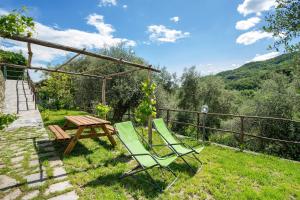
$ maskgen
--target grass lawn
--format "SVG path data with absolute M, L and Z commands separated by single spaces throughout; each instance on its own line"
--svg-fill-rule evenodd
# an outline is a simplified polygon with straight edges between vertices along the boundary
M 135 178 L 131 177 L 120 180 L 118 176 L 134 167 L 136 163 L 128 155 L 126 150 L 118 139 L 117 146 L 113 149 L 107 138 L 101 138 L 99 139 L 90 139 L 80 140 L 69 156 L 63 157 L 62 153 L 67 144 L 57 143 L 56 148 L 62 158 L 66 169 L 69 174 L 69 178 L 81 199 L 273 199 L 300 199 L 300 163 L 280 159 L 275 157 L 264 155 L 254 155 L 233 150 L 213 145 L 208 145 L 198 157 L 204 162 L 203 168 L 195 174 L 191 173 L 188 167 L 179 159 L 170 166 L 179 175 L 179 179 L 169 190 L 162 192 L 157 191 L 151 184 L 147 183 L 148 178 L 142 173 L 135 176 Z M 167 186 L 173 180 L 173 176 L 168 172 L 164 172 L 157 169 L 151 169 L 150 173 L 157 183 L 163 187 Z M 60 111 L 56 112 L 51 111 L 47 124 L 63 121 L 63 116 L 75 113 L 64 114 Z M 195 160 L 187 158 L 189 162 L 194 168 L 198 168 L 199 164 Z M 156 149 L 162 154 L 167 154 L 169 149 Z M 161 143 L 160 139 L 154 133 L 154 143 Z
M 63 125 L 65 121 L 64 120 L 64 116 L 73 115 L 86 115 L 87 113 L 83 111 L 71 110 L 46 110 L 41 113 L 43 120 L 45 126 L 51 125 L 52 124 Z

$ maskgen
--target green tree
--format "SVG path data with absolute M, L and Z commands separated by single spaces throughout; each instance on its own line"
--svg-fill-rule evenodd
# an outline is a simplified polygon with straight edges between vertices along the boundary
M 197 72 L 195 66 L 192 67 L 184 70 L 184 72 L 181 78 L 181 82 L 182 84 L 179 93 L 179 105 L 178 105 L 181 109 L 194 110 L 199 110 L 201 105 L 200 106 L 199 95 L 199 87 L 200 73 Z
M 26 65 L 27 61 L 26 60 L 20 51 L 20 53 L 17 53 L 8 51 L 0 50 L 0 63 L 5 63 L 22 65 Z M 8 67 L 6 69 L 8 70 L 6 75 L 7 75 L 9 79 L 18 79 L 16 78 L 23 75 L 24 69 L 20 69 Z M 4 68 L 1 68 L 2 72 L 4 72 Z
M 277 4 L 275 11 L 271 13 L 266 17 L 267 25 L 262 28 L 268 32 L 273 33 L 273 36 L 277 38 L 274 43 L 273 47 L 278 51 L 280 46 L 284 46 L 286 50 L 292 52 L 296 52 L 294 60 L 294 67 L 295 81 L 298 86 L 296 89 L 300 92 L 300 87 L 297 81 L 300 76 L 300 44 L 299 40 L 300 32 L 300 0 L 276 0 Z
M 294 114 L 299 110 L 299 102 L 300 100 L 293 85 L 289 83 L 289 81 L 284 75 L 274 74 L 272 78 L 267 80 L 263 83 L 261 88 L 256 94 L 254 98 L 255 104 L 255 115 L 264 116 L 270 116 L 275 117 L 292 119 Z M 300 141 L 299 131 L 299 126 L 293 123 L 287 121 L 265 120 L 261 120 L 258 124 L 259 131 L 259 135 L 271 138 L 276 138 L 286 140 L 296 141 Z M 278 143 L 269 142 L 261 140 L 258 147 L 259 150 L 264 150 L 278 155 L 296 159 L 300 160 L 300 150 L 299 146 L 290 144 Z
M 121 121 L 123 116 L 130 108 L 133 109 L 138 106 L 143 97 L 143 93 L 141 89 L 141 83 L 147 79 L 147 73 L 145 70 L 141 70 L 122 76 L 116 76 L 106 81 L 106 100 L 110 107 L 112 107 L 111 119 L 114 121 Z M 66 70 L 70 70 L 74 71 L 100 75 L 116 73 L 136 69 L 136 68 L 119 63 L 112 63 L 114 62 L 88 57 L 81 57 L 63 68 Z M 101 101 L 101 89 L 102 81 L 98 79 L 85 78 L 81 77 L 74 77 L 75 93 L 75 103 L 81 108 L 89 107 L 93 108 L 95 107 L 94 103 Z M 133 62 L 147 65 L 147 63 L 141 58 L 135 55 L 132 50 L 122 45 L 101 50 L 100 53 L 106 55 L 117 58 L 127 60 Z
M 278 50 L 279 46 L 283 45 L 287 50 L 292 51 L 298 51 L 300 47 L 300 42 L 292 42 L 300 36 L 300 0 L 276 0 L 277 4 L 276 9 L 275 7 L 275 12 L 271 12 L 266 18 L 267 25 L 263 27 L 264 30 L 273 34 L 274 37 L 278 38 L 274 43 L 274 48 Z
M 165 67 L 163 68 L 162 68 L 160 73 L 157 73 L 153 74 L 153 82 L 155 82 L 157 86 L 155 93 L 157 104 L 157 108 L 176 108 L 178 104 L 177 96 L 178 88 L 179 88 L 177 80 L 176 74 L 170 74 Z
M 73 92 L 74 94 L 73 87 L 71 77 L 70 75 L 55 73 L 51 73 L 47 79 L 43 82 L 43 84 L 39 90 L 39 97 L 41 101 L 41 105 L 46 108 L 63 109 L 67 109 L 74 108 L 74 104 L 73 99 L 74 99 Z
M 185 71 L 182 77 L 182 83 L 179 94 L 179 108 L 187 110 L 201 111 L 201 107 L 204 105 L 208 105 L 209 109 L 209 112 L 224 113 L 228 113 L 232 110 L 235 99 L 233 93 L 225 89 L 225 85 L 223 80 L 220 77 L 212 76 L 201 77 L 194 67 L 186 70 Z M 180 112 L 177 116 L 177 121 L 186 122 L 195 122 L 195 115 L 193 114 Z M 213 116 L 208 116 L 206 123 L 207 126 L 214 127 L 214 126 L 219 127 L 221 122 L 221 118 Z M 176 125 L 176 129 L 182 129 L 183 126 Z

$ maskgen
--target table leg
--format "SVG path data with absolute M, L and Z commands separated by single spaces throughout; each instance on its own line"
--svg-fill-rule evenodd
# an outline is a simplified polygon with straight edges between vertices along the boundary
M 96 135 L 97 134 L 96 129 L 92 127 L 91 129 L 91 133 L 92 135 Z
M 82 132 L 84 131 L 85 127 L 79 127 L 79 128 L 76 133 L 75 135 L 71 140 L 69 144 L 65 150 L 64 155 L 67 155 L 72 151 L 76 144 Z
M 109 140 L 113 146 L 116 146 L 116 142 L 112 136 L 110 132 L 107 128 L 105 124 L 101 126 L 103 127 L 102 128 Z
M 67 120 L 64 125 L 62 129 L 65 130 L 67 129 L 70 124 L 68 120 Z

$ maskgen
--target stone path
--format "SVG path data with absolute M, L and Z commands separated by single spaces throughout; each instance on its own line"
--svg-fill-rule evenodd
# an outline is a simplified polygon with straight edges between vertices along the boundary
M 45 129 L 26 127 L 27 128 L 16 129 L 8 131 L 0 132 L 0 199 L 8 200 L 13 199 L 20 199 L 24 200 L 33 199 L 71 200 L 78 199 L 77 195 L 68 179 L 68 177 L 62 162 L 56 153 Z
M 43 124 L 42 119 L 40 113 L 36 108 L 35 110 L 35 103 L 27 82 L 25 80 L 24 83 L 24 89 L 21 81 L 18 81 L 19 106 L 19 110 L 18 119 L 13 122 L 7 129 L 8 130 L 12 130 L 17 128 L 26 127 L 37 127 L 42 128 Z M 17 113 L 17 94 L 16 89 L 17 81 L 15 80 L 6 80 L 5 83 L 5 99 L 4 108 L 3 112 L 5 113 L 12 114 Z M 27 98 L 28 108 L 27 110 L 26 99 Z
M 7 200 L 20 199 L 24 200 L 35 199 L 73 200 L 78 199 L 77 195 L 69 181 L 67 174 L 59 157 L 56 153 L 52 143 L 49 139 L 47 132 L 43 127 L 42 119 L 39 110 L 34 108 L 34 102 L 28 84 L 24 81 L 24 90 L 22 82 L 18 81 L 18 90 L 20 102 L 19 105 L 20 110 L 18 115 L 18 119 L 8 126 L 4 131 L 0 131 L 0 199 Z M 7 80 L 5 84 L 5 99 L 4 112 L 12 114 L 17 112 L 17 103 L 16 80 Z M 25 95 L 27 97 L 28 109 L 27 108 Z

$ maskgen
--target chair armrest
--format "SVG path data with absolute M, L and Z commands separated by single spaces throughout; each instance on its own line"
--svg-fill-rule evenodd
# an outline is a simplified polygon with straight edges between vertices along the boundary
M 182 142 L 178 143 L 170 144 L 169 145 L 173 146 L 178 145 L 182 145 L 186 147 L 191 149 L 194 153 L 198 153 L 197 152 L 194 148 L 187 144 Z M 180 141 L 181 141 L 181 140 L 180 139 Z
M 156 146 L 169 146 L 166 144 L 154 144 L 156 145 L 151 145 L 155 147 Z
M 182 142 L 178 143 L 170 143 L 168 144 L 172 146 L 179 145 L 186 145 Z
M 198 154 L 196 150 L 194 149 L 195 148 L 185 143 L 185 146 L 191 149 L 194 153 Z M 199 144 L 198 146 L 200 146 Z
M 132 156 L 145 156 L 146 155 L 151 156 L 151 154 L 147 153 L 144 153 L 140 154 L 129 154 Z
M 144 153 L 146 154 L 129 154 L 134 157 L 143 156 L 149 156 L 159 165 L 160 165 L 156 159 L 150 154 L 148 153 Z

